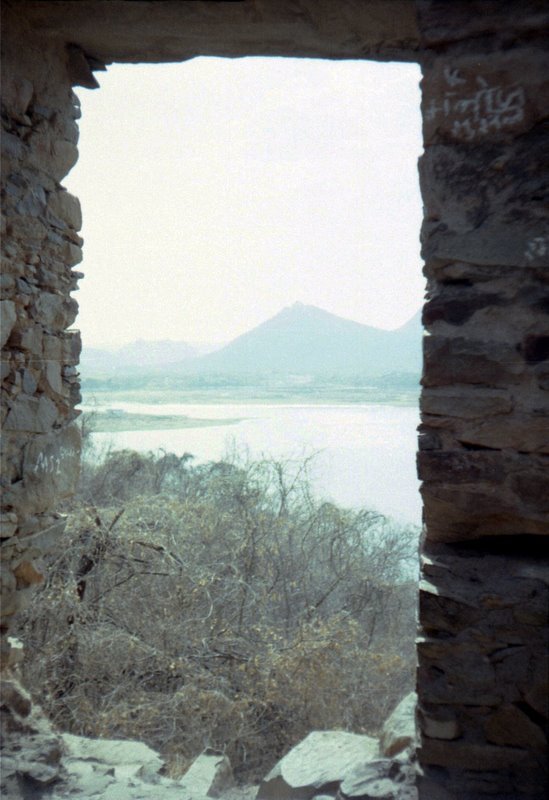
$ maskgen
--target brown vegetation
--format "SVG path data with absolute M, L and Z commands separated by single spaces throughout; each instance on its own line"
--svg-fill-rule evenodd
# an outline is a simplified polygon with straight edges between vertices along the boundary
M 207 745 L 226 749 L 240 778 L 250 779 L 266 771 L 279 755 L 312 729 L 334 728 L 373 733 L 399 699 L 413 687 L 417 532 L 398 528 L 371 511 L 349 511 L 312 497 L 307 479 L 307 464 L 236 461 L 193 465 L 191 457 L 112 452 L 102 463 L 86 462 L 79 496 L 72 506 L 63 548 L 48 569 L 48 579 L 28 610 L 19 634 L 27 646 L 27 685 L 43 687 L 38 699 L 59 727 L 79 734 L 141 739 L 162 752 L 175 773 Z

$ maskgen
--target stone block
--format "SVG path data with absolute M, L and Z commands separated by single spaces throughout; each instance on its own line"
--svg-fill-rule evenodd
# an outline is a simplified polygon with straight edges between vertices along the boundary
M 50 431 L 57 418 L 57 409 L 54 403 L 48 398 L 42 395 L 40 398 L 31 397 L 21 394 L 15 400 L 8 413 L 4 426 L 6 431 L 15 431 L 35 433 L 45 433 Z
M 13 328 L 17 319 L 16 307 L 14 302 L 9 300 L 0 300 L 0 347 L 4 347 L 9 338 Z
M 488 742 L 504 746 L 521 747 L 527 749 L 534 749 L 545 753 L 547 746 L 547 739 L 541 728 L 516 706 L 510 705 L 501 708 L 491 715 L 483 727 Z
M 44 372 L 47 384 L 51 391 L 58 395 L 63 395 L 63 384 L 61 372 L 61 366 L 59 362 L 51 361 L 47 361 Z
M 474 230 L 464 232 L 449 230 L 446 225 L 433 226 L 427 222 L 422 231 L 422 256 L 427 263 L 470 262 L 488 266 L 531 267 L 547 267 L 549 260 L 549 238 L 547 234 L 547 221 L 539 218 L 528 224 L 488 222 Z
M 11 215 L 8 219 L 8 235 L 16 241 L 20 242 L 21 252 L 25 256 L 25 248 L 32 246 L 41 247 L 48 235 L 48 229 L 44 223 L 39 218 L 22 215 Z
M 410 760 L 385 758 L 377 759 L 356 766 L 350 774 L 345 777 L 336 796 L 336 800 L 417 800 L 416 777 L 415 766 Z
M 58 191 L 50 194 L 48 202 L 50 208 L 52 212 L 66 222 L 69 227 L 76 231 L 80 230 L 82 226 L 82 214 L 79 200 L 63 188 Z
M 201 796 L 213 798 L 220 798 L 235 784 L 229 759 L 223 753 L 208 747 L 204 752 L 196 758 L 181 779 L 180 783 L 182 790 Z
M 28 140 L 29 145 L 28 160 L 29 165 L 40 171 L 43 175 L 48 176 L 56 183 L 60 182 L 72 168 L 78 159 L 78 151 L 75 144 L 66 140 L 59 139 L 53 129 L 46 125 L 41 128 L 36 128 Z
M 524 338 L 520 345 L 519 349 L 528 364 L 537 364 L 541 362 L 549 361 L 549 334 L 548 336 L 545 316 L 542 320 L 543 332 L 541 335 L 531 333 Z
M 494 419 L 489 419 L 468 425 L 461 429 L 458 435 L 459 441 L 465 444 L 494 449 L 513 449 L 519 452 L 549 454 L 549 417 L 545 416 L 522 415 L 516 414 Z
M 538 714 L 545 719 L 549 719 L 549 655 L 545 653 L 540 655 L 533 661 L 532 670 L 527 684 L 523 689 L 523 698 L 530 707 Z
M 455 767 L 463 769 L 483 772 L 489 770 L 506 770 L 510 767 L 528 763 L 528 752 L 519 748 L 464 742 L 460 740 L 449 742 L 423 736 L 419 754 L 421 763 L 446 767 Z
M 8 293 L 12 291 L 15 287 L 15 280 L 13 276 L 9 274 L 0 274 L 0 291 Z M 10 299 L 8 298 L 1 298 L 4 299 Z
M 82 347 L 80 331 L 76 330 L 70 330 L 65 332 L 63 337 L 62 356 L 63 363 L 69 365 L 74 365 L 78 364 Z
M 548 534 L 549 524 L 546 512 L 524 505 L 505 484 L 497 485 L 486 483 L 455 485 L 429 482 L 423 484 L 420 489 L 424 502 L 424 521 L 426 528 L 426 539 L 435 542 L 458 542 L 490 536 L 498 536 L 522 534 L 543 535 Z
M 44 189 L 40 186 L 33 185 L 29 188 L 19 201 L 16 207 L 17 213 L 23 216 L 39 217 L 45 213 L 46 203 L 46 195 Z
M 510 476 L 509 482 L 511 489 L 525 508 L 533 510 L 541 514 L 547 514 L 547 524 L 546 531 L 549 536 L 549 476 L 546 464 L 540 463 L 533 463 L 529 468 L 525 468 L 516 474 Z M 544 451 L 549 453 L 547 446 Z
M 434 451 L 442 449 L 442 439 L 439 432 L 423 423 L 418 428 L 418 447 L 419 451 Z
M 23 327 L 16 327 L 12 332 L 9 341 L 9 346 L 18 349 L 26 351 L 38 356 L 42 355 L 43 334 L 41 326 L 33 323 L 31 323 Z
M 383 756 L 392 757 L 414 745 L 416 737 L 416 730 L 415 715 L 417 703 L 417 694 L 413 692 L 402 699 L 384 723 L 382 729 L 380 737 L 380 750 Z
M 66 242 L 63 249 L 63 258 L 64 262 L 67 266 L 72 267 L 77 265 L 82 262 L 83 256 L 81 247 L 71 242 Z
M 288 800 L 308 800 L 323 789 L 335 787 L 358 765 L 377 757 L 379 748 L 378 741 L 370 737 L 339 731 L 315 731 L 310 734 L 279 761 L 262 782 L 257 793 L 257 800 L 278 800 L 281 796 Z
M 449 325 L 458 327 L 463 325 L 478 311 L 483 309 L 509 305 L 507 299 L 496 293 L 480 292 L 477 287 L 456 289 L 453 287 L 449 289 L 445 288 L 423 306 L 422 319 L 424 327 L 430 329 L 436 321 L 443 321 Z
M 62 330 L 70 326 L 74 321 L 77 315 L 78 305 L 74 299 L 49 292 L 42 292 L 36 300 L 34 304 L 34 317 L 42 326 L 51 330 Z
M 28 561 L 40 559 L 45 555 L 57 549 L 66 526 L 66 518 L 62 515 L 57 515 L 56 519 L 50 519 L 42 517 L 34 517 L 37 523 L 36 528 L 31 535 L 26 532 L 24 523 L 20 526 L 19 535 L 4 543 L 2 547 L 2 553 L 13 568 L 24 561 Z
M 510 413 L 513 407 L 513 402 L 509 392 L 501 390 L 492 390 L 476 386 L 472 388 L 441 388 L 425 390 L 422 395 L 420 405 L 422 412 L 434 415 L 456 417 L 462 419 L 475 419 L 481 417 L 490 417 Z
M 47 361 L 61 362 L 63 358 L 63 352 L 64 340 L 63 336 L 56 335 L 45 333 L 43 339 L 43 351 L 44 359 Z
M 54 143 L 53 150 L 53 159 L 50 163 L 48 171 L 59 181 L 69 173 L 72 168 L 76 163 L 78 159 L 78 150 L 75 143 L 65 140 L 58 140 Z
M 38 384 L 36 375 L 34 370 L 28 369 L 24 369 L 22 372 L 22 389 L 24 393 L 31 396 L 35 394 Z
M 432 739 L 453 740 L 458 738 L 461 734 L 461 729 L 456 719 L 440 719 L 429 716 L 425 714 L 421 714 L 421 729 L 425 732 L 426 736 Z
M 2 172 L 5 174 L 10 171 L 11 162 L 22 159 L 25 150 L 24 145 L 20 138 L 6 131 L 3 131 L 0 143 L 3 166 Z M 4 162 L 6 165 L 4 168 Z
M 462 450 L 424 451 L 418 453 L 417 460 L 419 479 L 426 481 L 448 481 L 453 484 L 460 483 L 474 483 L 481 480 L 496 483 L 502 483 L 507 476 L 508 462 L 512 460 L 504 457 L 501 453 L 470 452 Z
M 30 80 L 16 74 L 7 74 L 3 76 L 2 85 L 2 99 L 10 113 L 18 117 L 23 116 L 27 111 L 32 99 L 34 88 Z
M 0 515 L 0 538 L 10 538 L 16 532 L 18 520 L 17 515 L 11 512 L 2 512 Z
M 149 778 L 153 775 L 157 775 L 164 765 L 163 759 L 157 753 L 142 742 L 111 739 L 86 738 L 64 733 L 62 737 L 68 764 L 75 761 L 90 761 L 110 766 L 117 778 L 141 778 L 145 776 Z
M 483 386 L 489 388 L 500 388 L 505 389 L 512 385 L 520 383 L 525 370 L 524 362 L 513 348 L 503 343 L 437 336 L 428 336 L 423 339 L 424 359 L 424 368 L 422 382 L 423 387 L 451 386 L 457 383 Z

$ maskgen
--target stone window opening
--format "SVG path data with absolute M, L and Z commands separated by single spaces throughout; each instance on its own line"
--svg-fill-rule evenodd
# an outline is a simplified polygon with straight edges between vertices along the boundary
M 75 573 L 76 591 L 79 602 L 82 603 L 89 600 L 90 595 L 94 592 L 93 584 L 95 575 L 98 570 L 102 569 L 100 565 L 102 561 L 106 570 L 105 560 L 107 547 L 104 542 L 100 541 L 101 537 L 98 530 L 96 538 L 91 531 L 85 551 L 75 569 Z M 407 593 L 405 602 L 403 603 L 401 598 L 385 599 L 380 596 L 377 601 L 379 605 L 392 602 L 393 606 L 401 605 L 409 611 L 409 618 L 406 626 L 403 622 L 400 623 L 403 630 L 402 636 L 408 639 L 407 655 L 406 659 L 402 658 L 402 666 L 401 671 L 402 675 L 406 674 L 406 679 L 408 683 L 408 689 L 412 691 L 413 685 L 413 668 L 414 658 L 412 653 L 413 641 L 413 636 L 412 632 L 415 625 L 415 619 L 413 611 L 413 592 L 409 591 L 410 587 L 402 587 Z M 93 198 L 90 198 L 90 203 L 86 203 L 86 193 L 85 186 L 82 186 L 80 192 L 74 185 L 70 177 L 66 180 L 69 184 L 69 188 L 73 194 L 80 197 L 84 202 L 84 207 L 88 209 L 88 215 L 94 212 L 99 215 L 103 223 L 101 234 L 107 244 L 116 233 L 124 224 L 125 215 L 129 213 L 134 213 L 134 209 L 133 205 L 127 208 L 121 199 L 120 203 L 120 207 L 123 211 L 119 219 L 113 217 L 106 211 L 92 203 Z M 117 512 L 112 521 L 104 516 L 104 512 L 101 507 L 102 503 L 99 497 L 91 496 L 91 501 L 97 509 L 95 518 L 100 520 L 101 525 L 97 527 L 113 530 L 115 535 L 124 522 L 126 517 L 122 518 L 122 523 L 119 523 L 120 516 Z M 99 260 L 95 254 L 96 252 L 90 245 L 90 236 L 85 230 L 83 233 L 86 243 L 84 270 L 88 273 L 87 280 L 93 280 L 96 267 Z M 387 699 L 383 699 L 383 707 L 385 710 L 378 713 L 379 719 L 388 715 L 393 706 L 397 703 L 403 690 L 399 682 L 398 690 L 391 689 L 392 692 L 396 691 L 396 695 L 389 694 Z M 69 626 L 67 629 L 70 636 L 72 631 L 76 631 L 78 626 L 77 617 L 81 616 L 82 611 L 78 611 L 69 613 Z M 110 242 L 108 253 L 108 258 L 112 264 L 118 264 L 117 254 L 119 252 Z M 373 619 L 373 612 L 372 618 L 370 638 L 375 636 L 376 641 L 380 638 L 378 633 L 379 621 Z M 156 224 L 152 216 L 150 222 L 151 226 L 159 225 L 159 230 L 168 223 L 160 211 L 158 214 L 158 221 Z M 111 189 L 108 182 L 101 182 L 101 188 L 98 194 L 102 193 L 107 197 L 110 195 Z M 78 646 L 75 641 L 74 649 L 71 652 L 71 657 L 75 662 L 82 659 L 82 655 L 78 655 Z M 377 599 L 373 596 L 373 590 L 366 585 L 370 582 L 364 579 L 365 592 L 369 591 L 372 596 L 371 604 L 372 608 Z M 68 699 L 68 692 L 71 690 L 67 690 L 67 695 L 60 696 L 59 702 L 62 706 Z M 291 62 L 283 67 L 288 71 L 298 68 Z M 135 163 L 139 163 L 139 158 L 133 159 L 130 153 L 126 154 L 128 161 Z M 104 291 L 105 299 L 104 304 L 108 302 L 109 287 L 105 287 Z M 85 98 L 82 98 L 83 112 L 83 117 L 85 120 L 86 110 L 86 103 Z M 128 195 L 128 187 L 124 185 L 124 191 L 129 198 L 133 197 L 133 191 Z M 86 301 L 79 296 L 80 306 L 86 308 Z M 136 107 L 144 107 L 137 96 L 135 102 Z M 359 65 L 354 62 L 350 67 L 358 74 L 357 69 Z M 80 130 L 81 138 L 86 136 L 86 127 Z M 127 242 L 127 247 L 138 247 L 138 244 Z M 143 297 L 141 301 L 144 307 L 148 300 L 148 297 Z M 332 62 L 325 62 L 324 66 L 332 69 Z M 371 145 L 369 151 L 378 153 L 380 152 Z M 178 137 L 182 147 L 186 145 L 182 137 Z M 389 206 L 386 213 L 388 217 L 392 214 L 391 210 Z M 128 69 L 130 72 L 138 69 L 132 65 Z M 382 71 L 389 69 L 386 65 L 380 65 Z M 182 191 L 186 191 L 184 181 L 181 181 Z M 143 184 L 143 176 L 140 171 L 139 181 Z M 132 124 L 125 113 L 126 124 Z M 116 151 L 123 152 L 117 146 L 115 141 L 114 146 Z M 410 159 L 415 169 L 415 156 Z M 384 613 L 384 617 L 390 616 L 387 608 Z M 168 259 L 163 253 L 163 262 L 167 263 Z M 106 726 L 103 735 L 108 735 L 108 729 Z M 127 578 L 125 575 L 120 579 L 120 583 Z M 98 155 L 98 161 L 102 157 L 101 150 Z M 416 259 L 411 259 L 417 268 L 417 263 Z M 146 144 L 143 149 L 147 149 L 152 145 Z M 103 167 L 100 165 L 95 167 L 96 171 Z M 184 235 L 179 232 L 178 236 L 184 239 Z M 160 235 L 159 244 L 163 241 L 162 235 Z M 387 174 L 384 179 L 388 182 L 389 178 Z M 399 172 L 399 178 L 402 178 L 402 172 Z M 391 612 L 391 618 L 397 614 Z M 393 234 L 395 234 L 395 227 L 393 224 Z M 111 232 L 110 236 L 106 235 L 109 230 Z M 371 116 L 374 116 L 374 112 L 370 111 Z M 132 482 L 132 476 L 127 479 Z M 113 716 L 116 717 L 116 712 L 113 711 Z M 418 335 L 418 349 L 420 343 Z M 174 78 L 174 73 L 172 73 L 172 81 Z M 349 225 L 348 218 L 345 223 Z M 103 591 L 108 592 L 108 587 Z M 281 67 L 277 65 L 279 72 Z M 129 83 L 127 77 L 125 83 Z M 208 309 L 205 309 L 205 313 L 208 313 Z M 363 725 L 367 722 L 363 719 Z M 413 224 L 408 227 L 414 228 Z M 63 681 L 59 680 L 60 686 Z M 113 472 L 115 468 L 113 461 Z M 390 657 L 387 655 L 388 663 Z M 122 76 L 118 76 L 118 81 Z M 105 117 L 109 120 L 109 115 Z M 403 214 L 406 209 L 402 209 Z M 160 281 L 162 276 L 158 276 Z M 140 332 L 136 331 L 136 336 Z M 128 584 L 130 588 L 131 592 L 131 584 Z M 108 112 L 103 111 L 104 115 Z M 416 219 L 416 225 L 419 223 Z M 107 553 L 107 562 L 109 557 Z M 374 649 L 372 644 L 372 653 Z M 173 685 L 176 686 L 175 680 Z M 415 422 L 413 426 L 415 429 Z M 55 692 L 58 694 L 59 690 Z M 137 718 L 137 711 L 135 715 Z
M 216 16 L 210 4 L 161 3 L 143 26 L 144 3 L 27 3 L 4 2 L 3 187 L 2 247 L 6 262 L 2 301 L 3 449 L 3 615 L 9 619 L 38 577 L 32 562 L 62 530 L 53 499 L 69 492 L 78 459 L 78 443 L 70 424 L 77 395 L 78 337 L 67 332 L 76 312 L 68 296 L 79 260 L 78 205 L 61 189 L 61 181 L 76 160 L 76 113 L 69 85 L 94 82 L 92 73 L 102 62 L 181 59 L 198 50 L 228 55 L 242 52 L 367 57 L 417 59 L 423 70 L 424 153 L 420 170 L 425 213 L 422 237 L 429 291 L 424 317 L 430 336 L 425 340 L 421 427 L 418 461 L 423 493 L 425 530 L 418 652 L 420 797 L 544 797 L 547 781 L 542 755 L 546 744 L 546 560 L 523 551 L 522 541 L 548 534 L 546 320 L 547 216 L 540 200 L 543 194 L 547 59 L 542 37 L 548 23 L 546 10 L 532 0 L 515 13 L 514 4 L 424 0 L 410 2 L 358 4 L 348 0 L 336 14 L 308 6 L 220 4 Z

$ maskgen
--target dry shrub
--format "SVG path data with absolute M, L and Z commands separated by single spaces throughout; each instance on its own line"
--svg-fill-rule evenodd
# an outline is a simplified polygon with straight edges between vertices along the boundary
M 280 755 L 312 729 L 338 728 L 375 734 L 390 709 L 413 686 L 417 531 L 395 527 L 373 512 L 344 510 L 311 497 L 305 464 L 262 462 L 191 465 L 190 459 L 123 452 L 110 454 L 104 463 L 87 466 L 80 499 L 72 507 L 63 548 L 49 566 L 49 578 L 23 619 L 20 633 L 29 653 L 26 678 L 29 686 L 40 687 L 37 697 L 60 728 L 85 735 L 142 739 L 166 756 L 173 772 L 181 771 L 207 745 L 225 749 L 242 779 L 254 779 L 264 773 Z

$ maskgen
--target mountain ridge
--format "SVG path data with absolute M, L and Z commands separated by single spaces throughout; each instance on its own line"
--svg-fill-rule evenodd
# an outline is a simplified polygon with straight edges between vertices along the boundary
M 180 364 L 175 369 L 193 372 L 248 373 L 259 372 L 282 373 L 345 374 L 353 373 L 379 375 L 394 372 L 418 372 L 421 368 L 421 325 L 419 312 L 404 325 L 393 331 L 387 331 L 343 318 L 315 306 L 296 303 L 284 308 L 277 314 L 237 337 L 219 350 Z
M 355 374 L 376 376 L 401 372 L 419 373 L 421 366 L 421 323 L 419 311 L 403 325 L 394 330 L 387 331 L 344 318 L 316 306 L 296 302 L 227 343 L 205 353 L 187 342 L 175 342 L 168 340 L 153 342 L 139 340 L 119 348 L 114 354 L 94 348 L 83 349 L 82 370 L 89 378 L 94 371 L 113 372 L 160 371 L 167 375 L 204 374 L 295 374 L 328 375 Z

